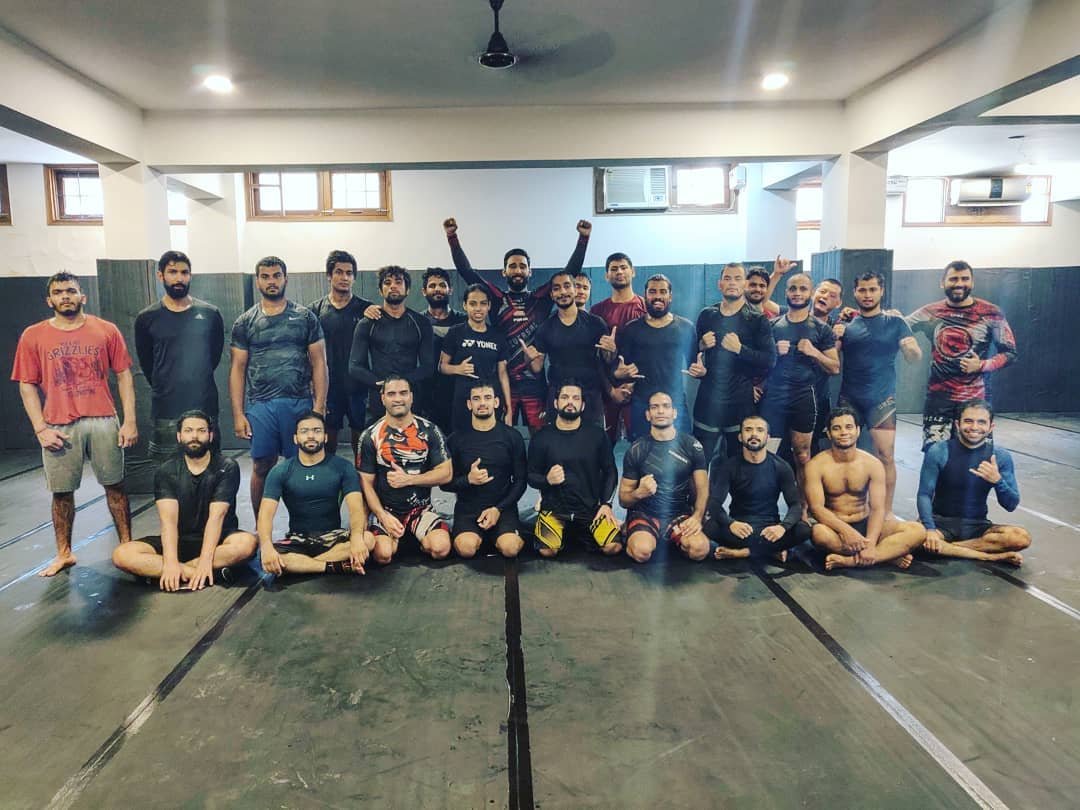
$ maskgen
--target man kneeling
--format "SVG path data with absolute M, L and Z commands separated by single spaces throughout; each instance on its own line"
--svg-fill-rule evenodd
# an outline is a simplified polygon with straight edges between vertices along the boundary
M 271 574 L 365 573 L 364 566 L 375 540 L 365 531 L 367 516 L 356 471 L 344 458 L 326 452 L 326 431 L 324 417 L 316 411 L 308 411 L 297 419 L 293 441 L 298 447 L 297 457 L 280 461 L 267 475 L 263 497 L 259 507 L 257 524 L 263 569 Z M 283 540 L 276 542 L 272 540 L 274 518 L 281 499 L 285 502 L 289 515 L 289 532 Z M 340 505 L 343 498 L 348 510 L 350 529 L 341 528 Z
M 255 553 L 256 537 L 248 532 L 238 531 L 236 497 L 240 482 L 240 471 L 236 461 L 211 451 L 213 428 L 210 417 L 202 411 L 190 410 L 181 415 L 177 423 L 177 440 L 180 451 L 156 471 L 154 480 L 155 500 L 160 520 L 160 534 L 121 544 L 113 552 L 113 562 L 120 569 L 141 577 L 157 578 L 162 590 L 174 592 L 182 588 L 197 590 L 213 583 L 213 572 L 249 559 Z
M 669 393 L 658 391 L 649 396 L 645 418 L 650 425 L 649 433 L 633 443 L 624 457 L 623 474 L 619 488 L 619 502 L 628 510 L 625 527 L 628 555 L 637 562 L 646 562 L 651 558 L 661 540 L 674 545 L 691 560 L 700 561 L 707 557 L 710 546 L 708 538 L 701 532 L 708 495 L 708 477 L 702 444 L 692 436 L 675 430 L 677 413 Z
M 819 522 L 812 528 L 812 542 L 827 552 L 825 570 L 841 567 L 869 566 L 892 561 L 901 568 L 909 567 L 912 561 L 911 550 L 921 545 L 926 533 L 919 523 L 886 518 L 884 467 L 878 459 L 856 447 L 859 431 L 855 410 L 841 405 L 830 413 L 827 430 L 832 447 L 813 457 L 805 469 L 805 496 L 811 514 Z

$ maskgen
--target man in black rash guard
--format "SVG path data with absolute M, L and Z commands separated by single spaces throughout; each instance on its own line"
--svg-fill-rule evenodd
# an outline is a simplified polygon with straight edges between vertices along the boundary
M 647 416 L 650 426 L 650 433 L 634 442 L 624 457 L 622 477 L 619 488 L 619 503 L 628 510 L 625 528 L 628 555 L 636 562 L 647 562 L 658 549 L 661 555 L 669 542 L 691 559 L 699 562 L 708 555 L 710 544 L 702 529 L 709 488 L 706 462 L 701 445 L 692 435 L 676 431 L 676 414 L 670 394 L 659 390 L 649 397 Z
M 787 551 L 810 538 L 810 526 L 801 519 L 803 505 L 791 466 L 766 449 L 769 433 L 767 424 L 761 416 L 747 416 L 741 423 L 738 438 L 742 451 L 738 456 L 717 458 L 710 473 L 710 492 L 704 533 L 717 544 L 714 554 L 716 559 L 741 558 L 764 560 L 771 556 L 786 560 Z M 781 520 L 776 503 L 782 494 L 788 510 Z M 724 505 L 730 493 L 731 501 L 728 509 Z
M 157 279 L 162 283 L 165 294 L 160 301 L 140 311 L 134 322 L 135 347 L 139 365 L 151 390 L 151 420 L 153 425 L 148 448 L 149 461 L 156 466 L 177 454 L 176 427 L 178 415 L 192 409 L 202 410 L 216 422 L 219 411 L 219 397 L 213 374 L 221 359 L 224 343 L 224 326 L 220 311 L 214 306 L 190 295 L 191 262 L 183 252 L 169 250 L 158 261 Z M 220 449 L 220 437 L 216 430 L 212 434 L 215 450 Z
M 345 250 L 333 250 L 326 259 L 326 273 L 330 292 L 307 306 L 318 316 L 325 339 L 329 372 L 326 421 L 327 446 L 335 453 L 338 445 L 338 434 L 347 417 L 351 432 L 351 442 L 354 458 L 357 450 L 359 435 L 365 425 L 367 390 L 353 383 L 349 377 L 349 357 L 356 325 L 365 317 L 376 319 L 382 316 L 382 308 L 352 293 L 357 271 L 355 258 Z
M 213 426 L 209 415 L 199 410 L 191 410 L 182 414 L 174 425 L 175 441 L 181 450 L 159 467 L 154 478 L 155 499 L 160 521 L 160 534 L 120 544 L 111 557 L 118 568 L 140 577 L 157 578 L 160 589 L 174 592 L 182 588 L 197 590 L 213 583 L 213 572 L 249 559 L 255 553 L 256 539 L 251 533 L 239 530 L 235 504 L 240 482 L 240 471 L 237 463 L 213 450 Z
M 631 321 L 619 331 L 616 342 L 619 361 L 613 372 L 616 383 L 631 387 L 629 439 L 634 441 L 648 434 L 650 427 L 646 417 L 649 397 L 657 391 L 665 391 L 671 396 L 676 416 L 675 428 L 687 434 L 692 430 L 681 372 L 694 363 L 696 339 L 693 324 L 687 319 L 669 312 L 673 296 L 670 279 L 662 274 L 655 274 L 646 280 L 645 293 L 646 316 Z
M 437 364 L 444 340 L 450 329 L 466 322 L 466 315 L 450 307 L 450 297 L 452 290 L 449 273 L 444 268 L 428 267 L 422 277 L 422 291 L 429 306 L 424 314 L 432 325 L 433 333 L 433 351 Z M 451 431 L 452 404 L 454 392 L 454 380 L 436 372 L 423 388 L 424 398 L 417 410 L 432 421 L 448 436 Z
M 603 427 L 604 412 L 601 387 L 606 384 L 606 364 L 598 352 L 603 340 L 610 341 L 604 321 L 598 317 L 577 308 L 573 276 L 564 272 L 558 272 L 551 278 L 551 293 L 558 310 L 545 321 L 537 332 L 532 345 L 520 344 L 533 372 L 540 374 L 547 356 L 549 391 L 545 404 L 548 411 L 548 422 L 553 421 L 554 400 L 564 381 L 573 378 L 582 385 L 586 419 Z M 612 341 L 607 355 L 612 355 L 615 345 Z
M 547 391 L 543 376 L 534 374 L 520 342 L 531 343 L 535 333 L 553 309 L 549 283 L 531 291 L 528 287 L 531 271 L 529 254 L 522 248 L 512 248 L 504 254 L 502 275 L 507 281 L 507 290 L 503 290 L 482 278 L 471 266 L 459 242 L 457 223 L 452 217 L 443 222 L 455 267 L 468 284 L 481 283 L 488 288 L 493 300 L 492 324 L 500 328 L 510 342 L 511 353 L 508 365 L 513 402 L 507 405 L 515 413 L 521 411 L 523 421 L 533 434 L 543 426 L 544 401 Z M 592 226 L 589 221 L 579 220 L 576 227 L 579 236 L 574 250 L 564 269 L 574 277 L 581 272 Z
M 539 554 L 549 558 L 557 555 L 569 536 L 591 550 L 599 549 L 605 556 L 622 552 L 623 544 L 616 539 L 615 520 L 610 504 L 618 480 L 612 448 L 605 432 L 600 426 L 582 421 L 583 399 L 581 384 L 569 379 L 560 388 L 556 401 L 556 420 L 533 436 L 528 455 L 528 483 L 541 492 L 540 511 L 535 528 Z
M 367 420 L 369 425 L 385 413 L 380 394 L 380 385 L 391 374 L 399 375 L 408 381 L 413 392 L 424 388 L 435 372 L 434 336 L 431 324 L 425 316 L 406 307 L 404 303 L 411 285 L 411 277 L 405 268 L 391 265 L 381 268 L 378 275 L 379 288 L 384 300 L 382 307 L 383 315 L 377 319 L 364 318 L 356 327 L 350 352 L 349 373 L 353 382 L 369 389 Z
M 507 368 L 507 358 L 510 353 L 509 343 L 498 328 L 487 324 L 491 305 L 490 295 L 485 285 L 473 284 L 466 289 L 465 304 L 468 320 L 450 329 L 443 342 L 439 362 L 439 370 L 444 379 L 452 379 L 452 390 L 448 397 L 452 399 L 452 427 L 454 431 L 468 427 L 471 420 L 468 404 L 470 387 L 477 379 L 498 381 L 497 393 L 505 404 L 510 402 L 510 386 Z M 504 417 L 507 425 L 512 425 L 512 415 L 509 407 L 504 407 Z
M 753 379 L 766 372 L 776 363 L 776 348 L 767 318 L 750 307 L 745 300 L 745 272 L 741 264 L 730 263 L 724 267 L 718 285 L 723 301 L 700 312 L 696 325 L 698 347 L 704 354 L 705 375 L 701 382 L 694 408 L 694 435 L 702 444 L 707 460 L 711 460 L 722 438 L 726 438 L 727 455 L 734 455 L 739 451 L 735 439 L 741 420 L 754 411 Z
M 492 382 L 477 379 L 470 387 L 467 405 L 472 425 L 455 431 L 448 442 L 455 476 L 442 489 L 457 493 L 453 522 L 453 547 L 462 558 L 473 558 L 484 544 L 492 544 L 505 557 L 516 557 L 525 544 L 519 533 L 517 503 L 527 487 L 525 443 L 517 430 L 502 423 L 496 417 L 499 401 Z
M 280 462 L 267 477 L 265 491 L 259 510 L 257 525 L 263 569 L 270 574 L 365 573 L 364 567 L 375 540 L 366 530 L 367 516 L 355 469 L 342 457 L 325 452 L 325 419 L 313 410 L 297 419 L 294 438 L 298 448 L 297 456 Z M 281 540 L 273 542 L 273 523 L 279 503 L 283 500 L 289 513 L 289 533 Z M 340 506 L 343 500 L 349 512 L 349 529 L 341 528 Z

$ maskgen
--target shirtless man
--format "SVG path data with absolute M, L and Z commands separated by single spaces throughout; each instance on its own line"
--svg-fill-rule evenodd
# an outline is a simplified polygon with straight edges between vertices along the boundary
M 804 469 L 805 495 L 810 512 L 817 521 L 812 530 L 812 543 L 827 552 L 825 563 L 826 570 L 842 567 L 864 567 L 893 561 L 898 567 L 907 568 L 912 562 L 911 550 L 923 544 L 927 532 L 920 523 L 887 518 L 885 504 L 885 471 L 881 462 L 872 455 L 856 448 L 859 432 L 855 411 L 851 407 L 839 406 L 830 413 L 828 432 L 831 448 L 813 457 Z

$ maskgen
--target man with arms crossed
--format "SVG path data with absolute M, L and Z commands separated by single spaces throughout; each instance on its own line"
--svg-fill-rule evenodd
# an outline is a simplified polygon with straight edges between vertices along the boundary
M 1031 535 L 1021 527 L 991 523 L 987 516 L 987 498 L 992 488 L 1001 507 L 1011 512 L 1019 505 L 1020 497 L 1011 454 L 1003 448 L 996 448 L 992 442 L 993 410 L 985 400 L 973 400 L 960 405 L 954 437 L 934 444 L 926 450 L 921 469 L 917 503 L 920 520 L 926 529 L 925 550 L 945 556 L 1006 562 L 1018 566 L 1022 564 L 1021 550 L 1030 546 Z
M 806 466 L 804 472 L 804 490 L 809 511 L 817 521 L 812 530 L 812 542 L 826 552 L 825 565 L 827 571 L 837 567 L 863 567 L 892 561 L 902 569 L 910 566 L 912 559 L 910 552 L 924 542 L 926 531 L 918 522 L 900 521 L 887 515 L 885 507 L 885 474 L 883 466 L 874 456 L 858 449 L 856 445 L 859 433 L 856 413 L 850 407 L 840 406 L 832 411 L 828 423 L 831 448 L 815 456 Z
M 385 415 L 369 426 L 362 435 L 357 465 L 365 498 L 371 513 L 371 530 L 375 538 L 374 555 L 378 564 L 389 564 L 403 539 L 417 543 L 422 551 L 436 560 L 449 556 L 451 545 L 449 525 L 431 508 L 430 487 L 446 484 L 452 479 L 453 470 L 442 433 L 434 424 L 412 413 L 413 394 L 408 379 L 391 373 L 383 380 L 381 398 Z
M 625 528 L 628 555 L 636 562 L 647 562 L 662 542 L 676 545 L 682 553 L 694 561 L 703 560 L 708 554 L 710 543 L 702 530 L 709 490 L 706 460 L 700 442 L 690 434 L 678 432 L 675 427 L 676 415 L 671 395 L 659 390 L 649 397 L 647 416 L 651 433 L 633 443 L 624 457 L 623 475 L 619 487 L 619 503 L 628 510 Z
M 287 269 L 283 259 L 269 256 L 259 260 L 255 268 L 256 284 L 261 300 L 237 318 L 232 328 L 230 390 L 236 437 L 251 440 L 252 471 L 250 481 L 252 507 L 258 517 L 266 476 L 280 456 L 293 457 L 297 452 L 293 437 L 297 416 L 313 409 L 321 413 L 325 411 L 328 386 L 325 343 L 318 317 L 309 309 L 286 299 Z
M 563 382 L 555 401 L 556 419 L 533 437 L 528 456 L 528 483 L 541 492 L 540 512 L 535 527 L 539 553 L 549 558 L 557 555 L 569 536 L 591 550 L 599 549 L 604 555 L 614 555 L 623 551 L 610 503 L 616 487 L 617 475 L 613 453 L 605 432 L 596 424 L 583 422 L 582 413 L 585 406 L 581 384 L 572 379 Z
M 508 362 L 514 413 L 521 411 L 523 421 L 533 434 L 542 427 L 547 390 L 543 377 L 539 377 L 531 370 L 529 360 L 520 346 L 532 343 L 535 333 L 551 313 L 554 303 L 550 294 L 550 282 L 530 292 L 528 285 L 532 273 L 528 253 L 522 248 L 512 248 L 504 255 L 502 275 L 508 281 L 505 291 L 481 277 L 471 266 L 460 244 L 456 219 L 448 218 L 443 224 L 456 269 L 468 284 L 481 283 L 488 288 L 493 300 L 492 323 L 499 327 L 510 343 L 511 353 Z M 590 222 L 580 219 L 577 224 L 578 240 L 564 270 L 573 277 L 581 272 L 592 227 Z
M 944 300 L 923 306 L 905 318 L 913 331 L 924 334 L 931 342 L 931 361 L 923 424 L 923 451 L 935 442 L 948 440 L 959 403 L 975 399 L 987 399 L 986 376 L 1015 361 L 1017 356 L 1016 340 L 1003 312 L 996 306 L 972 295 L 974 285 L 973 270 L 967 262 L 957 260 L 946 266 L 941 284 L 946 296 Z M 997 353 L 988 357 L 992 345 Z
M 236 497 L 240 484 L 240 469 L 236 462 L 213 449 L 214 426 L 209 415 L 199 409 L 183 412 L 174 424 L 175 441 L 180 449 L 159 467 L 154 477 L 154 495 L 160 523 L 160 534 L 120 545 L 112 554 L 113 564 L 134 576 L 157 579 L 161 590 L 173 592 L 181 589 L 198 590 L 213 584 L 214 573 L 254 556 L 257 540 L 253 534 L 239 530 L 236 509 Z
M 527 481 L 525 444 L 519 432 L 496 418 L 499 401 L 493 382 L 481 379 L 473 382 L 468 391 L 467 407 L 471 415 L 471 425 L 455 431 L 448 441 L 454 474 L 443 489 L 457 494 L 453 522 L 453 546 L 462 558 L 475 557 L 483 544 L 492 544 L 505 557 L 516 557 L 524 544 L 519 532 L 518 502 L 526 490 Z
M 310 411 L 297 418 L 294 437 L 298 450 L 296 457 L 285 459 L 273 468 L 267 478 L 265 493 L 259 511 L 257 525 L 263 569 L 270 574 L 365 573 L 364 567 L 374 540 L 366 531 L 367 516 L 355 469 L 345 459 L 326 451 L 324 417 L 315 411 Z M 289 532 L 283 540 L 273 543 L 273 523 L 279 503 L 283 499 L 289 514 Z M 343 499 L 349 514 L 349 529 L 341 528 L 340 505 Z
M 773 557 L 786 562 L 788 550 L 810 538 L 810 526 L 802 520 L 803 503 L 791 467 L 783 460 L 766 449 L 769 437 L 768 426 L 763 417 L 753 415 L 743 418 L 738 436 L 742 451 L 738 456 L 718 457 L 713 463 L 709 483 L 708 517 L 704 529 L 705 534 L 718 545 L 714 553 L 716 559 L 750 558 L 758 561 Z M 781 520 L 776 503 L 782 494 L 788 510 Z M 731 505 L 725 510 L 724 503 L 731 494 Z
M 922 352 L 902 316 L 882 311 L 881 305 L 884 292 L 884 276 L 875 272 L 866 272 L 855 280 L 855 296 L 860 315 L 848 323 L 840 322 L 833 326 L 843 361 L 840 403 L 853 407 L 859 416 L 859 422 L 869 428 L 875 456 L 884 464 L 886 476 L 886 513 L 891 516 L 897 476 L 894 454 L 896 431 L 896 353 L 899 348 L 906 361 L 913 363 L 921 359 Z
M 214 372 L 220 362 L 224 345 L 224 326 L 220 311 L 214 306 L 190 295 L 191 262 L 185 253 L 169 250 L 158 261 L 157 279 L 162 283 L 165 293 L 161 300 L 141 311 L 134 321 L 135 347 L 140 367 L 151 390 L 151 420 L 153 426 L 148 449 L 149 457 L 155 467 L 177 454 L 177 420 L 180 414 L 192 409 L 201 410 L 216 422 L 219 412 L 219 401 Z M 220 449 L 220 438 L 216 430 L 211 432 L 215 449 Z
M 20 397 L 40 445 L 47 486 L 52 493 L 52 519 L 58 556 L 39 573 L 47 578 L 77 563 L 70 544 L 75 511 L 74 492 L 80 486 L 85 458 L 89 458 L 97 481 L 105 488 L 106 500 L 121 544 L 131 541 L 129 505 L 124 488 L 124 450 L 137 442 L 134 386 L 130 358 L 122 336 L 114 324 L 83 312 L 85 299 L 76 276 L 61 271 L 48 278 L 46 303 L 54 312 L 53 317 L 26 328 L 18 341 L 11 378 L 19 383 Z M 115 373 L 123 412 L 123 423 L 119 425 L 108 383 L 108 371 Z

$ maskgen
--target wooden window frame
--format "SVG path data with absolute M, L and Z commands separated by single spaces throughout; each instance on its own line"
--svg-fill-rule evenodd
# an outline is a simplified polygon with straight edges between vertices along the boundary
M 972 227 L 1046 227 L 1052 225 L 1053 202 L 1052 197 L 1052 177 L 1045 175 L 1028 175 L 1033 178 L 1044 178 L 1047 182 L 1047 193 L 1050 198 L 1048 203 L 1046 220 L 1038 222 L 1020 222 L 1020 206 L 953 206 L 950 202 L 950 187 L 953 180 L 964 179 L 927 175 L 943 180 L 942 221 L 929 223 L 911 222 L 907 221 L 906 200 L 906 191 L 903 196 L 902 227 L 909 228 Z
M 731 188 L 731 174 L 734 164 L 721 161 L 703 161 L 699 162 L 672 165 L 669 174 L 669 199 L 671 203 L 666 213 L 685 214 L 727 214 L 736 213 L 736 202 L 737 196 Z M 678 195 L 677 174 L 680 169 L 704 169 L 707 168 L 719 168 L 723 170 L 723 180 L 724 200 L 722 204 L 700 205 L 678 202 Z
M 63 211 L 63 202 L 60 181 L 63 177 L 73 175 L 100 176 L 98 167 L 94 164 L 67 164 L 63 165 L 48 165 L 44 166 L 45 180 L 47 225 L 103 226 L 103 217 L 66 215 Z
M 8 226 L 12 225 L 12 217 L 10 205 L 10 197 L 7 170 L 6 164 L 0 164 L 0 226 Z
M 369 173 L 373 170 L 317 170 L 313 172 L 300 170 L 271 169 L 263 172 L 245 172 L 245 192 L 247 216 L 249 221 L 306 222 L 333 221 L 392 221 L 393 217 L 391 197 L 391 179 L 389 170 L 374 170 L 380 177 L 380 192 L 384 206 L 377 209 L 333 209 L 332 204 L 332 179 L 334 174 L 364 172 Z M 255 180 L 258 173 L 273 173 L 284 174 L 290 171 L 299 171 L 316 174 L 320 207 L 319 211 L 298 213 L 268 214 L 261 212 L 258 200 L 260 184 Z

